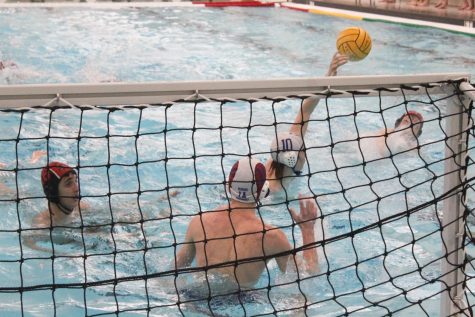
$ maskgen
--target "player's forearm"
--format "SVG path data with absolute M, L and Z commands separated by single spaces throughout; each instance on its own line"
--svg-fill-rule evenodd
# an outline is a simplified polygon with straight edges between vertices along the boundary
M 308 120 L 311 114 L 312 114 L 316 107 L 320 99 L 320 98 L 316 96 L 312 96 L 305 99 L 302 104 L 302 111 L 304 119 Z
M 313 96 L 305 99 L 302 103 L 293 126 L 292 132 L 298 134 L 305 135 L 308 126 L 308 122 L 312 113 L 315 109 L 320 99 L 320 98 Z

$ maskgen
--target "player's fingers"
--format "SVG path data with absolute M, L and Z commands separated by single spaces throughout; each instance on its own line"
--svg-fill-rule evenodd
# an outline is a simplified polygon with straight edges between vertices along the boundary
M 303 215 L 305 213 L 305 209 L 306 207 L 304 203 L 305 203 L 305 200 L 301 194 L 299 194 L 299 201 L 300 213 Z
M 293 208 L 289 208 L 289 211 L 293 220 L 297 223 L 301 222 L 300 221 L 300 217 L 297 214 L 295 210 Z

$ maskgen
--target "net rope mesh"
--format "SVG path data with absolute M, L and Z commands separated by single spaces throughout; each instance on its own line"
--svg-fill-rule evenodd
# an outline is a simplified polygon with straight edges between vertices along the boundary
M 228 204 L 227 179 L 232 163 L 244 157 L 253 157 L 265 162 L 270 156 L 270 144 L 277 131 L 288 131 L 308 94 L 274 98 L 178 100 L 170 103 L 142 105 L 101 106 L 53 104 L 29 108 L 0 110 L 2 124 L 0 172 L 2 220 L 0 224 L 0 308 L 6 315 L 79 316 L 287 316 L 389 316 L 393 315 L 438 316 L 444 284 L 441 261 L 448 258 L 442 235 L 445 199 L 459 197 L 464 209 L 463 251 L 465 259 L 455 269 L 463 273 L 463 299 L 469 308 L 454 299 L 462 315 L 470 315 L 474 300 L 475 251 L 473 247 L 474 237 L 472 156 L 474 136 L 471 107 L 458 109 L 469 125 L 458 136 L 466 144 L 468 156 L 455 149 L 446 152 L 449 136 L 446 129 L 448 98 L 463 98 L 457 82 L 441 83 L 454 89 L 449 95 L 430 95 L 431 84 L 416 87 L 400 86 L 392 96 L 366 97 L 367 91 L 345 91 L 351 98 L 338 98 L 343 92 L 330 90 L 316 96 L 322 98 L 310 118 L 305 143 L 306 166 L 285 190 L 261 201 L 255 212 L 263 221 L 284 232 L 294 250 L 279 255 L 290 255 L 293 262 L 305 249 L 318 248 L 319 273 L 310 274 L 301 269 L 280 273 L 273 255 L 200 267 L 195 265 L 177 269 L 175 265 L 176 254 L 183 245 L 187 227 L 192 217 Z M 34 218 L 48 207 L 40 183 L 41 168 L 51 161 L 65 162 L 77 169 L 82 205 L 71 217 L 71 221 L 47 227 L 36 226 Z M 394 127 L 394 121 L 409 110 L 419 111 L 424 117 L 423 133 L 411 146 L 393 153 L 387 137 L 383 155 L 376 151 L 374 130 Z M 314 200 L 319 208 L 315 243 L 303 245 L 301 232 L 290 216 L 289 208 L 299 209 L 299 193 Z M 267 264 L 259 279 L 251 289 L 209 273 L 212 269 L 265 260 Z M 459 166 L 460 184 L 444 192 L 445 162 L 462 153 L 464 163 Z M 31 153 L 38 150 L 47 152 L 38 162 L 29 162 Z M 408 95 L 413 90 L 421 91 L 419 95 Z M 388 88 L 375 89 L 382 94 Z

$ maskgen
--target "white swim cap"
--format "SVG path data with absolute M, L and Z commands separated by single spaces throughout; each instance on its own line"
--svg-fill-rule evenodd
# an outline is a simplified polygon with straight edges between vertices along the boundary
M 273 160 L 284 165 L 289 167 L 293 169 L 297 165 L 298 157 L 300 151 L 303 147 L 303 142 L 302 138 L 298 135 L 287 132 L 278 133 L 276 138 L 273 139 L 271 146 L 271 156 Z
M 245 203 L 249 203 L 258 202 L 262 192 L 265 198 L 269 193 L 269 188 L 266 179 L 266 168 L 260 161 L 246 157 L 241 159 L 234 164 L 229 175 L 228 184 L 228 188 L 232 199 Z

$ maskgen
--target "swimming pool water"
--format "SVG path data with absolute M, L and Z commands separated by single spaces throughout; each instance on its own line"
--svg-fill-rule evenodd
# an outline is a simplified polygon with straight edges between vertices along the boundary
M 242 109 L 249 106 L 242 102 L 226 104 L 223 108 L 223 124 L 231 128 L 220 130 L 221 117 L 217 103 L 191 104 L 178 104 L 174 107 L 154 107 L 143 110 L 144 121 L 139 121 L 139 109 L 130 109 L 111 113 L 101 109 L 85 111 L 86 124 L 80 126 L 80 110 L 57 110 L 53 112 L 49 145 L 50 159 L 59 159 L 74 165 L 80 164 L 81 193 L 93 207 L 85 213 L 81 223 L 98 227 L 81 230 L 80 220 L 74 223 L 75 228 L 58 228 L 37 238 L 40 246 L 50 250 L 53 238 L 57 258 L 53 264 L 47 253 L 20 248 L 18 234 L 19 220 L 24 231 L 31 228 L 31 220 L 45 205 L 39 186 L 39 169 L 45 161 L 32 165 L 23 162 L 19 165 L 33 168 L 18 172 L 20 202 L 8 201 L 2 203 L 2 209 L 7 216 L 1 226 L 1 230 L 14 230 L 2 237 L 3 251 L 2 262 L 5 285 L 16 287 L 21 283 L 18 258 L 27 258 L 21 269 L 24 286 L 57 283 L 83 283 L 86 276 L 88 281 L 96 281 L 164 272 L 170 269 L 174 255 L 173 243 L 183 241 L 189 218 L 199 210 L 208 210 L 225 201 L 222 179 L 239 155 L 262 153 L 257 157 L 265 161 L 273 129 L 273 109 L 271 102 L 259 102 L 254 105 L 252 118 Z M 421 204 L 441 192 L 442 179 L 413 188 L 405 197 L 404 187 L 433 177 L 427 170 L 410 171 L 426 162 L 435 162 L 443 154 L 443 146 L 440 142 L 424 148 L 420 155 L 399 155 L 392 161 L 369 162 L 366 167 L 345 167 L 359 162 L 350 147 L 338 146 L 329 154 L 330 133 L 335 140 L 343 139 L 356 131 L 351 131 L 352 110 L 341 101 L 332 105 L 332 130 L 325 129 L 327 112 L 323 103 L 314 113 L 307 137 L 308 157 L 313 176 L 297 180 L 288 195 L 293 198 L 298 193 L 315 193 L 321 210 L 325 217 L 322 230 L 328 239 L 368 225 L 390 215 Z M 343 309 L 332 299 L 334 292 L 345 306 L 355 309 L 368 301 L 353 292 L 365 285 L 367 298 L 376 301 L 391 297 L 401 292 L 387 281 L 389 277 L 409 272 L 397 280 L 406 287 L 422 283 L 419 273 L 408 273 L 415 269 L 415 258 L 424 266 L 423 277 L 440 275 L 438 265 L 424 265 L 441 255 L 436 212 L 433 205 L 406 219 L 393 222 L 386 226 L 329 244 L 321 256 L 321 270 L 333 272 L 328 278 L 324 275 L 300 282 L 309 301 L 319 303 L 310 307 L 309 315 L 340 315 Z M 53 297 L 60 304 L 58 309 L 72 315 L 84 315 L 84 295 L 91 314 L 115 311 L 115 301 L 131 309 L 142 309 L 148 301 L 143 281 L 120 283 L 115 290 L 112 285 L 87 288 L 84 294 L 78 291 L 58 290 Z M 25 159 L 32 150 L 48 148 L 46 139 L 34 139 L 47 134 L 50 110 L 33 110 L 24 114 L 18 149 L 16 142 L 0 142 L 3 153 L 16 153 Z M 159 279 L 150 279 L 147 290 L 150 301 L 161 306 L 173 304 L 178 300 L 172 278 L 166 276 Z M 284 206 L 285 194 L 264 201 L 260 212 L 265 221 L 277 226 L 291 226 L 291 220 Z M 274 288 L 271 293 L 272 303 L 282 310 L 304 304 L 294 284 Z M 37 309 L 42 314 L 49 314 L 54 307 L 50 291 L 27 292 L 23 299 L 26 311 Z M 265 289 L 252 294 L 244 304 L 249 315 L 272 311 Z M 238 299 L 217 297 L 210 304 L 217 313 L 242 315 L 242 307 Z M 298 102 L 288 101 L 273 105 L 278 122 L 290 122 L 298 109 Z M 275 264 L 270 264 L 270 277 L 264 274 L 257 287 L 295 282 L 295 274 L 281 277 Z M 203 278 L 185 274 L 179 278 L 178 289 L 195 289 L 206 285 Z M 441 139 L 439 123 L 427 122 L 421 143 Z M 15 316 L 20 304 L 19 294 L 0 294 L 7 304 L 4 310 Z M 198 315 L 207 309 L 207 300 L 185 304 L 181 307 L 187 315 Z M 411 291 L 411 299 L 438 292 L 439 284 Z M 181 193 L 169 201 L 160 199 L 168 185 Z M 371 128 L 378 126 L 378 116 L 362 113 L 362 118 Z M 155 309 L 156 314 L 178 315 L 177 306 Z M 384 306 L 398 308 L 405 301 L 402 297 L 384 302 Z M 11 131 L 3 137 L 15 139 L 19 126 L 11 123 Z M 381 179 L 395 176 L 397 167 L 403 175 L 400 181 L 396 179 L 377 183 Z M 438 176 L 444 170 L 440 164 L 433 163 L 431 167 Z M 15 177 L 2 178 L 12 188 L 16 187 Z M 428 309 L 436 315 L 438 306 L 436 297 Z M 404 109 L 399 108 L 384 112 L 393 116 Z M 429 107 L 421 109 L 429 120 L 431 116 Z M 193 125 L 193 113 L 197 130 L 193 133 L 187 129 Z M 376 204 L 373 192 L 384 198 Z M 19 123 L 21 114 L 9 114 L 11 121 L 15 116 Z M 370 176 L 374 184 L 371 188 L 364 173 Z M 295 231 L 296 243 L 301 243 L 300 233 Z M 331 155 L 340 169 L 335 173 Z M 291 240 L 293 232 L 288 228 L 284 230 Z M 221 143 L 227 156 L 221 159 Z M 412 234 L 418 242 L 412 247 Z M 169 159 L 165 167 L 164 160 L 166 152 Z M 388 256 L 382 257 L 386 247 L 389 252 Z M 194 154 L 199 157 L 193 162 L 190 157 Z M 358 260 L 360 264 L 356 270 L 353 263 Z M 139 223 L 140 219 L 146 220 L 142 228 Z M 428 240 L 419 238 L 430 233 Z M 135 134 L 138 130 L 140 136 L 136 141 Z M 150 249 L 144 253 L 145 244 Z M 197 294 L 207 294 L 205 289 Z
M 237 156 L 260 152 L 258 159 L 265 160 L 274 126 L 274 112 L 278 122 L 291 122 L 299 108 L 298 100 L 275 103 L 262 101 L 254 104 L 251 117 L 247 102 L 227 103 L 219 113 L 219 103 L 182 104 L 109 112 L 105 108 L 85 111 L 66 109 L 53 111 L 37 109 L 24 113 L 0 113 L 1 126 L 0 161 L 13 168 L 18 155 L 21 167 L 30 168 L 0 179 L 12 188 L 18 187 L 20 201 L 2 201 L 0 207 L 5 214 L 0 239 L 2 248 L 0 274 L 3 285 L 14 287 L 58 283 L 78 283 L 157 273 L 170 270 L 175 251 L 173 243 L 182 241 L 191 215 L 225 202 L 223 180 Z M 334 38 L 339 31 L 350 24 L 364 26 L 374 38 L 373 51 L 364 62 L 347 64 L 340 70 L 343 75 L 372 74 L 392 74 L 473 71 L 475 44 L 465 37 L 434 29 L 349 21 L 279 9 L 193 9 L 181 8 L 100 10 L 54 9 L 0 9 L 0 34 L 8 44 L 1 48 L 3 59 L 13 59 L 19 67 L 0 74 L 2 83 L 32 83 L 229 79 L 323 76 L 334 49 Z M 386 160 L 350 167 L 359 161 L 350 145 L 339 143 L 331 150 L 329 144 L 354 138 L 357 132 L 354 126 L 353 106 L 348 106 L 348 100 L 331 100 L 328 109 L 322 101 L 312 117 L 306 140 L 311 175 L 296 181 L 288 196 L 314 191 L 324 218 L 323 227 L 325 240 L 365 226 L 393 214 L 417 206 L 442 192 L 442 178 L 426 182 L 405 193 L 404 188 L 443 173 L 443 163 L 435 163 L 443 157 L 443 132 L 437 120 L 438 111 L 445 112 L 445 102 L 429 105 L 410 103 L 409 107 L 421 111 L 427 121 L 421 141 L 425 145 L 420 154 L 397 155 L 393 161 Z M 386 299 L 381 305 L 396 310 L 414 301 L 436 294 L 441 289 L 438 283 L 410 289 L 441 273 L 437 264 L 426 264 L 439 257 L 441 252 L 436 207 L 432 206 L 388 225 L 331 243 L 321 253 L 321 270 L 332 274 L 301 280 L 300 287 L 312 303 L 307 314 L 314 316 L 336 316 L 352 310 Z M 151 311 L 157 315 L 179 315 L 173 275 L 147 281 L 147 289 L 144 280 L 79 289 L 64 289 L 17 293 L 0 293 L 0 308 L 7 315 L 16 316 L 22 307 L 29 314 L 41 316 L 54 314 L 76 316 L 107 314 L 130 309 L 130 314 L 145 315 L 147 304 L 161 307 Z M 39 184 L 39 170 L 46 160 L 32 165 L 25 162 L 32 150 L 48 149 L 50 157 L 80 166 L 81 193 L 93 205 L 82 221 L 86 225 L 97 225 L 100 229 L 81 229 L 81 221 L 76 223 L 77 228 L 56 228 L 38 242 L 49 249 L 53 238 L 57 258 L 52 261 L 48 254 L 20 247 L 17 228 L 31 229 L 31 218 L 46 206 Z M 281 277 L 271 262 L 269 276 L 265 273 L 256 287 L 274 286 L 273 291 L 255 291 L 241 301 L 228 296 L 181 305 L 186 316 L 203 316 L 210 305 L 217 315 L 243 315 L 242 301 L 248 315 L 267 313 L 304 304 L 295 284 L 275 286 L 296 280 L 295 274 Z M 291 220 L 283 205 L 285 194 L 264 201 L 260 211 L 265 221 L 278 226 L 291 225 Z M 357 118 L 358 132 L 372 131 L 383 126 L 381 113 L 360 112 Z M 178 280 L 178 289 L 195 289 L 202 296 L 208 292 L 203 276 L 182 275 Z M 385 98 L 384 119 L 392 123 L 405 109 L 399 98 Z M 379 99 L 359 99 L 357 110 L 379 111 Z M 438 315 L 438 300 L 437 296 L 423 302 L 430 316 Z M 351 315 L 385 315 L 386 309 L 375 306 Z M 168 201 L 161 198 L 167 186 L 177 188 L 181 193 Z M 425 314 L 416 306 L 403 313 Z M 406 296 L 397 296 L 401 291 L 397 286 L 409 290 Z M 418 263 L 424 266 L 423 272 L 413 272 Z M 414 170 L 430 162 L 431 169 Z M 399 276 L 393 283 L 388 283 L 389 276 Z M 285 229 L 287 236 L 292 237 L 292 229 Z M 233 127 L 220 130 L 221 119 L 224 126 Z M 381 256 L 386 249 L 391 251 L 388 256 Z M 297 230 L 297 245 L 302 242 Z M 377 203 L 375 194 L 384 198 Z M 28 259 L 20 266 L 18 259 Z M 220 293 L 218 285 L 211 291 Z
M 342 68 L 341 75 L 434 73 L 447 72 L 468 72 L 473 74 L 475 45 L 470 37 L 430 28 L 405 26 L 375 22 L 371 23 L 321 16 L 279 8 L 227 8 L 223 9 L 166 7 L 162 8 L 127 8 L 112 10 L 61 8 L 35 8 L 0 9 L 0 35 L 2 39 L 1 57 L 18 63 L 18 69 L 0 74 L 0 83 L 46 83 L 68 82 L 194 80 L 237 79 L 257 79 L 291 77 L 311 77 L 324 75 L 335 49 L 335 39 L 340 30 L 351 25 L 361 26 L 368 30 L 373 39 L 373 49 L 368 58 L 361 62 L 348 64 Z

